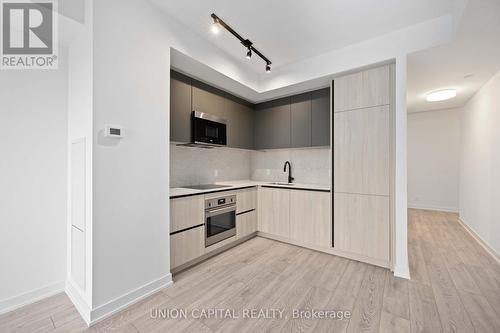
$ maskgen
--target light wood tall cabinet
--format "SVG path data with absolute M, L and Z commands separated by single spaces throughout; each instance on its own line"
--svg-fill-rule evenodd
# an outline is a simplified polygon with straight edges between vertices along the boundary
M 337 78 L 333 82 L 334 99 L 333 132 L 333 146 L 334 202 L 333 206 L 334 228 L 334 248 L 366 261 L 382 266 L 391 267 L 391 211 L 393 175 L 393 107 L 392 96 L 393 64 L 379 67 Z

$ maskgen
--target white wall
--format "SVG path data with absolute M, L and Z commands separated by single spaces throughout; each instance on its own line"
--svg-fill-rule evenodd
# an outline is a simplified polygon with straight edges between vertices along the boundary
M 94 1 L 93 114 L 94 139 L 93 169 L 93 307 L 97 308 L 136 289 L 169 277 L 169 207 L 168 189 L 169 167 L 168 158 L 170 42 L 165 16 L 146 2 L 137 0 Z M 121 140 L 103 138 L 102 130 L 106 124 L 123 125 L 125 137 Z
M 0 245 L 0 314 L 8 309 L 63 289 L 66 269 L 66 190 L 67 90 L 67 61 L 65 52 L 60 52 L 59 70 L 0 70 Z
M 458 212 L 459 167 L 460 155 L 460 109 L 449 109 L 436 111 L 412 113 L 408 114 L 408 206 L 412 208 L 429 209 Z
M 462 140 L 460 170 L 460 217 L 479 237 L 500 255 L 500 210 L 498 206 L 500 199 L 500 93 L 500 71 L 477 92 L 473 98 L 463 107 L 461 136 Z

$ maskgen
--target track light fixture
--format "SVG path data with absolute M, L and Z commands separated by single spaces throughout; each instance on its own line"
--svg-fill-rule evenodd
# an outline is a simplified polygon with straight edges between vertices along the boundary
M 211 16 L 214 22 L 211 29 L 216 35 L 219 31 L 219 25 L 223 27 L 239 40 L 247 49 L 246 58 L 250 59 L 252 56 L 252 52 L 253 52 L 266 62 L 266 71 L 268 74 L 271 70 L 271 66 L 272 62 L 253 46 L 253 43 L 249 39 L 245 39 L 216 15 L 215 13 L 212 13 Z

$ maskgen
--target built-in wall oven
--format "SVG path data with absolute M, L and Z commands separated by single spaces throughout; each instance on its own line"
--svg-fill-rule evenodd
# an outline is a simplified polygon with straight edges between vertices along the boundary
M 225 119 L 209 114 L 197 111 L 193 111 L 192 116 L 192 142 L 196 144 L 203 144 L 220 146 L 224 146 L 227 144 L 226 121 Z
M 236 195 L 228 195 L 210 199 L 205 199 L 205 246 L 207 247 L 230 237 L 236 235 Z

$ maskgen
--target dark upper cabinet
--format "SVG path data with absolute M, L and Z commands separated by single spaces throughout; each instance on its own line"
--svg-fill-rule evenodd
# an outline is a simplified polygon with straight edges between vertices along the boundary
M 225 113 L 227 121 L 227 145 L 230 147 L 248 149 L 254 149 L 254 125 L 255 111 L 249 103 L 228 95 L 225 100 Z
M 218 89 L 196 80 L 192 80 L 192 111 L 198 111 L 206 113 L 220 117 L 226 120 L 225 103 L 224 92 Z
M 303 94 L 295 95 L 291 97 L 291 148 L 302 147 L 311 147 L 311 93 L 305 93 Z
M 174 71 L 171 71 L 170 92 L 170 140 L 178 142 L 188 142 L 191 138 L 191 113 L 192 109 L 191 104 L 191 79 L 188 77 Z
M 311 130 L 312 128 L 311 145 L 314 146 L 330 146 L 330 88 L 326 88 L 312 92 L 311 108 Z
M 265 149 L 286 148 L 290 147 L 291 131 L 291 126 L 290 97 L 285 98 L 263 103 L 257 105 L 255 113 L 255 149 Z
M 330 88 L 323 89 L 254 105 L 206 84 L 171 70 L 170 99 L 170 140 L 177 142 L 191 142 L 191 115 L 194 110 L 211 114 L 227 120 L 227 147 L 250 149 L 269 149 L 320 146 L 330 146 Z

